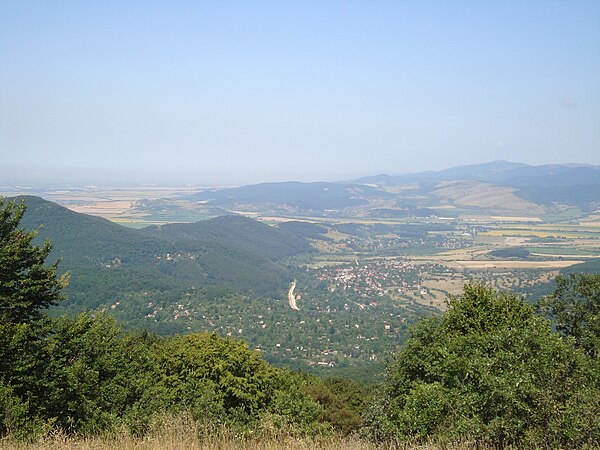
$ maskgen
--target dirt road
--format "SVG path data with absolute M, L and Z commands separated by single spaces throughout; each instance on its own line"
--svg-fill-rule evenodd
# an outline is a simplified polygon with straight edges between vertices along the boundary
M 291 283 L 290 288 L 288 294 L 288 298 L 290 307 L 295 310 L 299 310 L 299 309 L 296 304 L 296 299 L 294 295 L 294 290 L 296 286 L 296 280 L 295 280 Z

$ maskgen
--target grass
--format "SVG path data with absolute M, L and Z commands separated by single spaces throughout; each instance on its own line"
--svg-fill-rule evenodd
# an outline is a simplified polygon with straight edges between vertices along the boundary
M 165 417 L 154 423 L 148 433 L 143 436 L 135 436 L 125 429 L 113 435 L 85 436 L 69 436 L 60 432 L 51 433 L 33 442 L 20 442 L 12 440 L 0 440 L 0 448 L 7 450 L 52 450 L 56 449 L 75 450 L 107 450 L 128 449 L 151 450 L 176 449 L 193 449 L 204 450 L 220 449 L 224 450 L 245 449 L 304 449 L 308 450 L 324 448 L 339 449 L 370 449 L 375 447 L 358 439 L 326 438 L 312 438 L 298 437 L 291 433 L 284 433 L 271 427 L 263 427 L 258 435 L 251 433 L 240 434 L 224 427 L 204 427 L 197 424 L 188 414 L 177 417 Z
M 112 450 L 132 449 L 141 450 L 191 449 L 204 450 L 319 450 L 323 449 L 340 450 L 405 450 L 414 449 L 431 450 L 438 449 L 457 450 L 477 448 L 468 444 L 446 445 L 417 445 L 388 443 L 390 444 L 376 444 L 357 437 L 323 437 L 317 438 L 297 437 L 292 435 L 251 438 L 240 438 L 231 433 L 222 432 L 211 435 L 199 435 L 190 430 L 167 430 L 161 434 L 143 437 L 136 437 L 129 434 L 120 434 L 113 437 L 69 437 L 58 435 L 49 436 L 36 442 L 30 443 L 20 443 L 0 440 L 0 448 L 7 450 Z M 486 447 L 477 447 L 483 450 Z
M 31 444 L 15 444 L 1 447 L 7 450 L 52 450 L 56 449 L 75 450 L 109 450 L 132 449 L 148 450 L 185 449 L 212 450 L 216 449 L 229 450 L 257 450 L 294 449 L 311 450 L 321 449 L 350 450 L 354 449 L 361 450 L 380 448 L 354 439 L 333 439 L 316 441 L 290 437 L 279 439 L 259 439 L 239 440 L 234 437 L 220 435 L 201 438 L 187 434 L 175 435 L 171 433 L 165 435 L 146 438 L 136 438 L 128 436 L 119 436 L 112 438 L 82 438 L 78 439 L 50 438 Z
M 546 222 L 554 222 L 570 220 L 579 218 L 583 216 L 583 213 L 579 207 L 572 207 L 559 211 L 553 211 L 545 213 L 540 217 Z
M 366 441 L 357 437 L 346 437 L 312 438 L 288 436 L 261 438 L 250 438 L 240 439 L 231 433 L 227 435 L 223 433 L 207 436 L 198 436 L 186 430 L 179 432 L 172 430 L 156 436 L 136 437 L 127 434 L 110 437 L 67 437 L 58 435 L 50 436 L 33 443 L 20 443 L 0 440 L 0 448 L 7 450 L 121 450 L 127 449 L 144 450 L 185 450 L 189 449 L 200 450 L 348 450 L 436 450 L 440 449 L 449 450 L 459 450 L 476 449 L 485 450 L 494 448 L 481 445 L 477 446 L 469 443 L 459 444 L 420 444 L 398 443 L 378 444 Z
M 503 269 L 507 270 L 538 269 L 555 269 L 563 268 L 582 263 L 584 261 L 568 259 L 569 260 L 468 260 L 460 261 L 460 260 L 448 262 L 445 266 L 452 268 L 460 268 L 477 269 L 481 270 L 486 269 Z
M 525 247 L 529 252 L 549 255 L 580 256 L 590 255 L 591 256 L 598 256 L 598 250 L 596 249 L 567 248 L 560 247 Z
M 0 439 L 0 449 L 7 450 L 118 450 L 124 449 L 147 450 L 173 450 L 177 449 L 214 450 L 318 450 L 322 449 L 341 450 L 407 450 L 411 449 L 430 450 L 443 449 L 447 450 L 488 449 L 485 445 L 470 443 L 462 443 L 450 444 L 446 442 L 423 444 L 401 442 L 375 443 L 357 436 L 344 437 L 337 435 L 320 435 L 312 437 L 274 427 L 271 423 L 262 424 L 254 431 L 239 433 L 225 427 L 218 428 L 200 425 L 186 414 L 176 417 L 164 417 L 154 423 L 148 433 L 143 436 L 135 436 L 125 429 L 112 435 L 87 436 L 70 436 L 60 432 L 53 432 L 33 442 L 21 442 L 8 438 Z
M 536 237 L 551 237 L 574 238 L 598 238 L 598 232 L 573 232 L 551 231 L 540 231 L 532 229 L 498 229 L 496 230 L 484 231 L 480 233 L 480 235 L 491 236 L 513 236 Z

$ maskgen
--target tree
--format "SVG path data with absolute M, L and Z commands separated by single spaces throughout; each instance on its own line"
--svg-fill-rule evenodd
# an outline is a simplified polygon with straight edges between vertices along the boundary
M 508 292 L 499 293 L 486 286 L 474 284 L 465 286 L 463 295 L 449 301 L 447 312 L 440 317 L 422 320 L 413 329 L 407 344 L 388 366 L 385 393 L 371 410 L 369 422 L 373 433 L 381 437 L 424 440 L 475 441 L 501 448 L 512 445 L 519 447 L 554 447 L 573 448 L 586 445 L 596 446 L 600 438 L 596 419 L 600 415 L 598 374 L 591 360 L 572 345 L 572 341 L 553 332 L 548 321 L 534 314 L 533 308 L 516 295 Z
M 55 304 L 62 299 L 61 290 L 67 283 L 67 275 L 58 277 L 56 273 L 58 261 L 50 265 L 46 265 L 45 261 L 53 247 L 47 241 L 41 246 L 33 245 L 32 241 L 37 236 L 37 231 L 27 232 L 18 226 L 26 209 L 24 203 L 6 202 L 0 198 L 0 323 L 27 323 L 39 318 L 41 310 Z
M 579 273 L 566 276 L 557 276 L 556 281 L 557 286 L 554 292 L 539 302 L 540 309 L 552 317 L 555 323 L 557 330 L 563 334 L 574 338 L 577 346 L 583 349 L 590 357 L 597 358 L 600 354 L 600 274 L 587 274 Z
M 269 403 L 272 393 L 276 370 L 263 360 L 258 353 L 250 350 L 244 342 L 219 337 L 215 334 L 205 333 L 176 336 L 166 339 L 155 348 L 157 361 L 164 370 L 162 383 L 172 399 L 172 403 L 179 403 L 190 408 L 196 418 L 207 418 L 211 415 L 216 419 L 234 417 L 245 420 L 253 417 Z
M 37 234 L 36 230 L 27 234 L 19 225 L 26 208 L 24 203 L 6 202 L 0 197 L 0 392 L 0 435 L 10 431 L 17 435 L 32 433 L 35 428 L 39 431 L 43 428 L 32 413 L 39 404 L 37 400 L 41 392 L 45 392 L 44 379 L 44 371 L 49 361 L 43 336 L 47 335 L 46 321 L 38 321 L 42 316 L 42 310 L 62 299 L 61 290 L 66 284 L 66 277 L 56 277 L 57 263 L 45 266 L 45 261 L 51 250 L 51 245 L 47 242 L 38 247 L 32 243 Z

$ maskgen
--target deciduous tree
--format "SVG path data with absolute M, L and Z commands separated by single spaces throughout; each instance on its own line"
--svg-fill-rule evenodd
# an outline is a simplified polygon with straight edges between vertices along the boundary
M 567 336 L 572 336 L 575 340 L 577 346 L 583 348 L 589 356 L 596 358 L 600 355 L 600 274 L 589 274 L 579 273 L 566 276 L 560 276 L 556 278 L 557 285 L 554 292 L 540 301 L 539 305 L 541 309 L 549 314 L 555 322 L 557 330 Z
M 590 358 L 552 330 L 548 321 L 534 314 L 533 308 L 516 295 L 508 292 L 499 293 L 486 286 L 475 284 L 465 286 L 463 296 L 451 299 L 447 312 L 440 317 L 421 321 L 413 330 L 411 338 L 387 368 L 387 391 L 371 411 L 370 424 L 374 434 L 393 438 L 460 441 L 473 439 L 496 447 L 515 446 L 574 448 L 587 445 L 596 446 L 600 440 L 596 419 L 600 415 L 598 375 Z

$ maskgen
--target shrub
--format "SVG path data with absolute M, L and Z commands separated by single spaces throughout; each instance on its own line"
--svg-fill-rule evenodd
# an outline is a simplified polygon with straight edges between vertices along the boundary
M 406 346 L 388 365 L 385 393 L 371 409 L 368 418 L 371 434 L 381 438 L 463 440 L 470 439 L 500 447 L 508 445 L 555 446 L 571 447 L 575 444 L 594 444 L 599 442 L 598 428 L 591 418 L 600 416 L 598 380 L 591 360 L 573 346 L 573 342 L 554 333 L 547 321 L 535 315 L 532 308 L 514 294 L 497 292 L 483 285 L 465 285 L 463 296 L 450 299 L 448 311 L 440 318 L 423 320 L 416 325 Z

